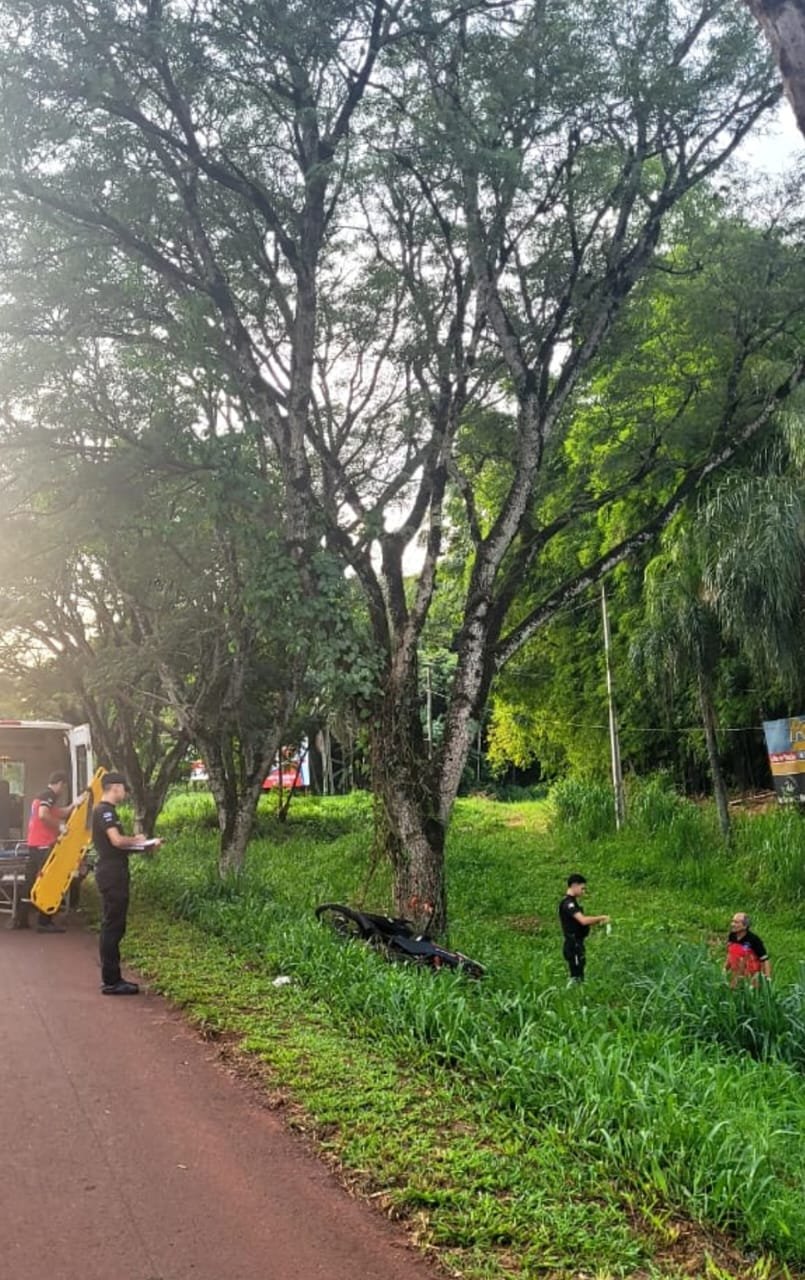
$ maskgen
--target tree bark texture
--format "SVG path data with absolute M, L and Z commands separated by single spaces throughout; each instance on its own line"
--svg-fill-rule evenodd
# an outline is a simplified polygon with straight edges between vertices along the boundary
M 393 875 L 394 907 L 396 913 L 411 919 L 419 930 L 440 934 L 446 929 L 447 911 L 444 858 L 445 828 L 437 816 L 437 802 L 421 726 L 416 663 L 412 661 L 399 681 L 392 681 L 387 689 L 373 728 L 373 778 L 375 790 L 381 801 L 381 828 L 377 833 L 391 862 Z
M 720 828 L 724 837 L 729 839 L 730 827 L 727 794 L 718 750 L 716 720 L 709 681 L 704 672 L 700 670 L 697 677 L 700 709 L 704 728 L 707 752 Z
M 764 32 L 780 69 L 785 92 L 791 104 L 800 131 L 805 137 L 805 0 L 747 0 L 748 5 Z
M 253 833 L 257 804 L 262 784 L 251 787 L 237 798 L 236 804 L 225 812 L 225 824 L 220 823 L 222 814 L 219 809 L 219 824 L 221 828 L 221 839 L 219 863 L 219 872 L 222 878 L 231 873 L 238 873 L 243 867 L 247 847 Z
M 257 806 L 261 793 L 263 780 L 274 754 L 273 750 L 263 768 L 263 761 L 256 772 L 251 769 L 249 778 L 240 784 L 222 759 L 220 751 L 216 746 L 208 747 L 203 751 L 210 779 L 210 786 L 215 800 L 220 837 L 218 866 L 221 877 L 240 872 L 243 866 L 247 847 L 253 831 Z

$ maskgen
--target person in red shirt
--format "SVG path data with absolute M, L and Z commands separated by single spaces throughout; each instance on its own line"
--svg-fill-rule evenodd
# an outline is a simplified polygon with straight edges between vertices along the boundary
M 750 931 L 751 919 L 747 913 L 739 912 L 733 916 L 727 943 L 727 952 L 724 971 L 730 974 L 730 985 L 734 987 L 742 978 L 748 979 L 753 985 L 757 985 L 760 974 L 767 980 L 771 978 L 770 960 L 764 944 L 758 935 Z
M 40 871 L 59 835 L 62 823 L 75 807 L 75 803 L 66 805 L 60 803 L 67 793 L 68 777 L 67 772 L 57 771 L 50 775 L 47 787 L 33 800 L 26 837 L 28 853 L 24 891 L 11 925 L 15 929 L 29 928 L 29 901 L 32 888 Z M 51 934 L 65 932 L 64 927 L 55 923 L 49 916 L 37 911 L 38 920 L 37 925 L 38 932 Z

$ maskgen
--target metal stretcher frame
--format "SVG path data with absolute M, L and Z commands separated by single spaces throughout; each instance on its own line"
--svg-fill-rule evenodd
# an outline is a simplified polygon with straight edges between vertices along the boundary
M 19 901 L 24 891 L 27 865 L 27 845 L 21 841 L 7 842 L 3 840 L 0 844 L 0 914 L 14 915 Z

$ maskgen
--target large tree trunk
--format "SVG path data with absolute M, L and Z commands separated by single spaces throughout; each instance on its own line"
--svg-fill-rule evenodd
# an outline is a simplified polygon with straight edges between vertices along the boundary
M 220 835 L 218 865 L 220 877 L 240 872 L 244 863 L 246 850 L 254 828 L 257 804 L 261 794 L 263 779 L 267 770 L 260 769 L 249 777 L 241 787 L 221 757 L 220 749 L 213 746 L 201 744 L 210 780 L 210 787 L 215 800 Z
M 700 707 L 705 735 L 706 745 L 715 801 L 721 830 L 724 837 L 728 839 L 730 835 L 730 821 L 726 788 L 718 750 L 715 712 L 709 682 L 705 674 L 700 670 L 698 674 L 698 690 Z
M 764 32 L 779 66 L 785 92 L 792 106 L 800 132 L 805 136 L 805 0 L 747 0 L 748 5 Z
M 447 923 L 447 907 L 444 856 L 445 831 L 435 818 L 425 813 L 419 797 L 411 794 L 399 779 L 389 778 L 384 781 L 382 796 L 385 813 L 390 826 L 386 841 L 394 875 L 394 906 L 397 913 L 411 919 L 419 931 L 440 935 L 445 932 Z
M 382 829 L 377 833 L 384 845 L 392 865 L 395 912 L 412 920 L 418 929 L 440 934 L 446 929 L 447 913 L 444 859 L 445 827 L 438 819 L 434 783 L 434 772 L 429 763 L 423 737 L 419 703 L 416 658 L 397 680 L 390 678 L 373 730 L 372 755 L 374 789 L 382 804 Z
M 219 860 L 219 872 L 222 878 L 232 873 L 237 873 L 242 869 L 245 859 L 246 850 L 254 829 L 257 804 L 261 791 L 261 784 L 257 784 L 239 796 L 236 803 L 226 811 L 222 822 L 222 812 L 219 808 L 219 825 L 221 830 Z
M 133 815 L 134 830 L 136 834 L 143 834 L 149 837 L 153 834 L 155 824 L 165 800 L 165 791 L 160 795 L 156 795 L 152 792 L 139 795 L 135 793 L 132 796 L 134 814 Z
M 242 870 L 247 846 L 253 832 L 258 801 L 261 795 L 263 782 L 279 749 L 284 730 L 279 727 L 269 740 L 263 739 L 259 744 L 237 743 L 230 733 L 216 741 L 197 736 L 197 740 L 208 770 L 211 791 L 215 800 L 220 834 L 218 868 L 222 878 Z
M 441 747 L 430 759 L 425 744 L 420 703 L 416 628 L 406 625 L 397 631 L 373 733 L 372 750 L 373 788 L 381 800 L 385 829 L 378 833 L 392 864 L 395 911 L 412 919 L 420 929 L 440 935 L 447 930 L 447 901 L 445 867 L 446 835 L 472 741 L 477 733 L 477 716 L 488 695 L 492 671 L 492 647 L 499 630 L 499 617 L 491 616 L 483 592 L 477 591 L 478 602 L 464 629 Z M 428 565 L 427 560 L 419 582 L 422 591 Z
M 134 812 L 135 831 L 149 836 L 153 834 L 156 821 L 163 806 L 169 789 L 175 778 L 180 763 L 187 749 L 187 739 L 182 735 L 164 754 L 158 768 L 148 775 L 130 774 Z

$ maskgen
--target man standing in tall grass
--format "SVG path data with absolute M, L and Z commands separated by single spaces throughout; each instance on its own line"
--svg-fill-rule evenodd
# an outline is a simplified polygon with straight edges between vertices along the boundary
M 569 966 L 570 982 L 583 982 L 586 961 L 585 948 L 585 940 L 592 925 L 609 924 L 610 917 L 606 915 L 588 916 L 583 913 L 579 900 L 586 890 L 586 878 L 577 872 L 568 877 L 566 895 L 559 904 L 559 916 L 564 936 L 563 955 Z
M 758 982 L 758 977 L 761 973 L 767 980 L 771 978 L 770 960 L 764 944 L 758 935 L 750 931 L 751 918 L 745 913 L 738 912 L 733 916 L 728 937 L 725 971 L 730 973 L 730 985 L 734 987 L 740 978 L 747 978 L 755 986 Z

